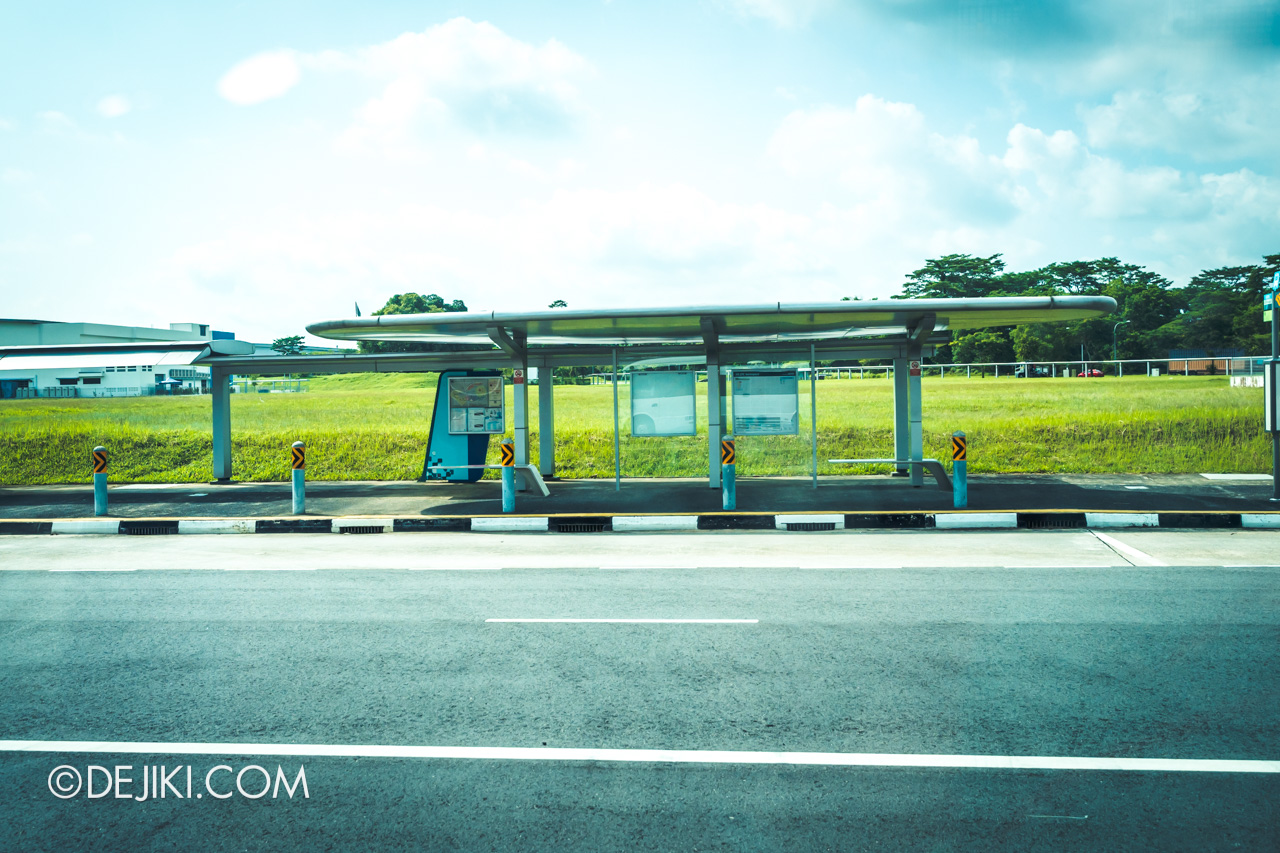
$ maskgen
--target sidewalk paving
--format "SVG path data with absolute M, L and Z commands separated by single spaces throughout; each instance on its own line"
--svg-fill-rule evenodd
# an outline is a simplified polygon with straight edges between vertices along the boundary
M 982 475 L 969 477 L 969 510 L 988 512 L 1262 513 L 1280 510 L 1280 504 L 1271 503 L 1271 478 L 1210 479 L 1196 475 Z M 809 478 L 738 478 L 736 514 L 767 513 L 930 513 L 953 510 L 953 497 L 929 479 L 923 487 L 912 487 L 907 479 L 884 476 L 820 477 L 816 490 Z M 311 481 L 307 483 L 307 516 L 469 517 L 501 514 L 500 484 L 494 480 L 465 485 L 441 482 L 353 482 Z M 705 479 L 627 479 L 617 491 L 613 480 L 550 480 L 550 498 L 522 492 L 516 497 L 516 515 L 707 515 L 722 511 L 720 491 L 709 488 Z M 109 487 L 109 515 L 118 518 L 277 518 L 291 515 L 291 486 L 287 483 L 120 484 Z M 89 519 L 93 514 L 92 485 L 0 487 L 0 519 Z

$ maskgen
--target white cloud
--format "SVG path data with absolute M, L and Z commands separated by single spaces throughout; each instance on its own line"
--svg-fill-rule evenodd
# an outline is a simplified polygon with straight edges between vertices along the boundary
M 224 74 L 217 84 L 218 93 L 225 99 L 238 105 L 250 105 L 283 96 L 297 84 L 300 78 L 300 70 L 293 51 L 280 50 L 257 54 L 236 64 Z
M 50 133 L 75 134 L 80 133 L 80 128 L 74 120 L 62 112 L 50 110 L 42 112 L 37 115 L 43 130 Z
M 336 141 L 339 151 L 370 151 L 407 160 L 421 160 L 425 155 L 416 142 L 421 128 L 447 122 L 474 132 L 512 132 L 542 135 L 563 132 L 583 112 L 576 81 L 591 70 L 587 61 L 553 38 L 538 46 L 515 39 L 491 24 L 458 17 L 418 32 L 407 32 L 389 41 L 361 48 L 303 53 L 285 50 L 261 54 L 238 63 L 218 82 L 219 93 L 233 103 L 252 104 L 284 95 L 299 81 L 302 69 L 319 74 L 353 74 L 374 81 L 382 90 L 358 107 L 353 120 Z
M 1208 88 L 1189 84 L 1172 85 L 1162 89 L 1128 89 L 1116 92 L 1109 103 L 1079 109 L 1089 144 L 1098 148 L 1162 150 L 1189 154 L 1200 161 L 1228 161 L 1248 157 L 1257 157 L 1280 163 L 1280 147 L 1275 143 L 1280 131 L 1280 116 L 1271 105 L 1280 100 L 1280 75 L 1267 78 L 1254 77 L 1238 79 L 1230 86 Z
M 975 139 L 936 133 L 915 106 L 863 96 L 853 108 L 831 107 L 796 111 L 785 118 L 769 143 L 769 154 L 781 170 L 823 203 L 814 222 L 848 230 L 849 238 L 878 251 L 894 251 L 905 245 L 918 252 L 916 260 L 946 252 L 1005 253 L 1012 264 L 1036 266 L 1056 260 L 1116 253 L 1134 262 L 1149 263 L 1175 278 L 1199 271 L 1180 267 L 1178 257 L 1215 257 L 1225 263 L 1243 261 L 1270 249 L 1267 234 L 1280 226 L 1280 185 L 1245 168 L 1225 173 L 1187 171 L 1160 165 L 1133 167 L 1089 149 L 1072 131 L 1046 132 L 1018 123 L 1009 132 L 1003 152 L 985 154 Z M 815 242 L 834 246 L 834 236 Z
M 796 110 L 778 124 L 762 167 L 788 183 L 787 202 L 727 201 L 690 184 L 671 181 L 571 188 L 559 184 L 566 173 L 586 181 L 575 163 L 537 166 L 507 150 L 500 140 L 465 140 L 451 168 L 465 184 L 473 175 L 498 174 L 494 186 L 523 188 L 494 204 L 427 201 L 412 186 L 396 197 L 382 190 L 362 204 L 358 195 L 328 210 L 275 209 L 215 239 L 175 252 L 170 276 L 183 302 L 249 335 L 261 316 L 295 316 L 289 293 L 309 292 L 308 321 L 347 314 L 351 300 L 379 304 L 393 293 L 412 289 L 463 299 L 474 309 L 499 306 L 539 307 L 561 297 L 576 307 L 834 299 L 844 296 L 888 297 L 923 260 L 951 252 L 1004 253 L 1012 269 L 1027 269 L 1055 261 L 1116 255 L 1182 281 L 1206 265 L 1249 262 L 1272 247 L 1280 222 L 1280 186 L 1252 171 L 1197 172 L 1156 165 L 1135 168 L 1095 151 L 1070 130 L 1045 131 L 1018 123 L 990 152 L 969 136 L 939 133 L 916 106 L 867 96 L 852 106 Z
M 131 111 L 132 105 L 127 97 L 117 94 L 113 94 L 102 98 L 97 105 L 97 110 L 100 115 L 108 119 L 121 117 Z
M 782 28 L 794 28 L 806 25 L 820 12 L 831 5 L 830 0 L 719 0 L 721 6 L 725 7 L 741 17 L 762 19 Z
M 851 108 L 828 107 L 794 111 L 785 118 L 768 143 L 768 152 L 787 174 L 816 187 L 827 186 L 834 177 L 840 191 L 830 194 L 831 202 L 873 207 L 881 217 L 919 222 L 920 215 L 931 221 L 963 211 L 966 216 L 984 221 L 1005 219 L 1013 214 L 1005 174 L 994 157 L 982 154 L 976 140 L 965 136 L 947 137 L 929 130 L 924 117 L 914 105 L 887 101 L 866 94 Z
M 356 149 L 380 145 L 403 145 L 418 124 L 448 119 L 474 132 L 510 131 L 540 134 L 561 132 L 582 112 L 576 80 L 591 70 L 588 62 L 553 38 L 538 47 L 511 37 L 489 23 L 456 18 L 417 33 L 405 33 L 390 41 L 350 52 L 328 51 L 303 57 L 306 67 L 335 72 L 353 72 L 382 82 L 382 92 L 359 108 L 354 124 L 343 134 L 342 147 Z

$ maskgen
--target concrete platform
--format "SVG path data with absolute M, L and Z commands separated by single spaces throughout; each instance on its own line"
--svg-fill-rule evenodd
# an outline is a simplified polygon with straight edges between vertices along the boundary
M 1001 475 L 970 477 L 968 510 L 989 513 L 1065 512 L 1186 513 L 1264 513 L 1280 509 L 1280 505 L 1271 502 L 1272 487 L 1269 479 L 1209 479 L 1200 475 Z M 881 476 L 820 477 L 816 490 L 808 478 L 738 478 L 737 514 L 828 513 L 861 514 L 903 514 L 951 511 L 952 495 L 930 482 L 915 489 L 906 479 Z M 319 518 L 357 517 L 436 518 L 501 515 L 500 485 L 496 480 L 470 484 L 399 482 L 313 482 L 307 484 L 307 516 Z M 519 494 L 515 514 L 539 516 L 592 515 L 709 515 L 721 512 L 721 496 L 701 479 L 630 479 L 618 491 L 611 480 L 550 480 L 551 497 Z M 291 515 L 290 485 L 283 483 L 198 484 L 127 484 L 109 487 L 109 515 L 116 518 L 279 518 Z M 0 520 L 92 518 L 92 487 L 87 485 L 0 488 Z

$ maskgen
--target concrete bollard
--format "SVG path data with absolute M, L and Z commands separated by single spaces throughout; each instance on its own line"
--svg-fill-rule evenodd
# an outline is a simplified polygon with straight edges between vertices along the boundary
M 967 508 L 967 439 L 965 433 L 957 430 L 952 436 L 953 458 L 953 486 L 954 508 L 959 509 Z
M 292 444 L 292 509 L 294 515 L 305 514 L 305 462 L 306 446 L 304 442 L 298 441 Z
M 515 496 L 514 453 L 514 442 L 510 439 L 503 439 L 500 443 L 501 460 L 502 502 L 502 509 L 504 513 L 514 512 Z
M 92 461 L 94 492 L 94 516 L 105 516 L 108 512 L 107 479 L 107 470 L 108 464 L 106 447 L 98 446 L 92 450 Z
M 721 443 L 721 455 L 722 469 L 721 473 L 722 491 L 722 509 L 727 510 L 736 510 L 736 456 L 735 441 L 732 436 L 726 436 Z

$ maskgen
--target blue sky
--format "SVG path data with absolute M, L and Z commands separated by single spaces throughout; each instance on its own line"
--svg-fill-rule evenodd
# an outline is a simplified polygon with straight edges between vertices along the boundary
M 889 296 L 923 260 L 950 252 L 1003 253 L 1012 269 L 1113 255 L 1183 282 L 1197 271 L 1280 252 L 1280 2 L 1015 2 L 1008 0 L 690 0 L 686 2 L 378 3 L 370 7 L 295 1 L 239 4 L 45 3 L 0 10 L 0 316 L 156 325 L 204 321 L 258 341 L 301 332 L 306 323 L 377 309 L 391 294 L 410 290 L 464 300 L 471 308 L 540 308 L 559 298 L 576 308 Z

